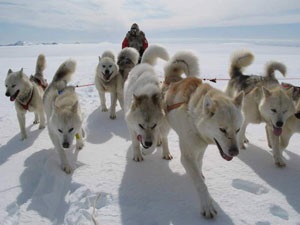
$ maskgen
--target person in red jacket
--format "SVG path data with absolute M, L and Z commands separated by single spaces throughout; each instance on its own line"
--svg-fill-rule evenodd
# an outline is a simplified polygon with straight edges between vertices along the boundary
M 132 24 L 130 31 L 128 31 L 122 43 L 122 49 L 126 47 L 132 47 L 136 49 L 140 54 L 140 58 L 141 58 L 145 50 L 148 46 L 148 42 L 143 31 L 140 30 L 138 24 L 134 23 L 135 24 Z

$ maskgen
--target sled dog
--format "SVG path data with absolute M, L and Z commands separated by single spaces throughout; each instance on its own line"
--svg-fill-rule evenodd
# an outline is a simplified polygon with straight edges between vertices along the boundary
M 105 51 L 99 59 L 99 62 L 96 69 L 95 81 L 95 85 L 98 91 L 100 98 L 101 105 L 101 109 L 103 112 L 107 111 L 105 93 L 109 92 L 111 96 L 110 118 L 115 120 L 116 116 L 116 104 L 117 100 L 118 100 L 123 110 L 123 90 L 124 82 L 122 77 L 119 71 L 118 65 L 115 63 L 115 59 L 114 54 L 110 51 Z
M 139 52 L 134 48 L 130 47 L 126 47 L 125 49 L 124 47 L 118 55 L 117 64 L 119 67 L 119 71 L 122 76 L 124 81 L 127 79 L 128 75 L 128 74 L 134 66 L 138 64 L 139 56 Z
M 74 137 L 76 137 L 76 149 L 82 149 L 84 144 L 83 140 L 84 132 L 82 125 L 83 120 L 81 112 L 78 98 L 75 91 L 75 87 L 67 85 L 71 78 L 72 73 L 75 71 L 76 63 L 72 60 L 68 60 L 61 64 L 54 76 L 52 81 L 49 85 L 45 92 L 43 100 L 45 110 L 48 122 L 48 130 L 50 138 L 53 143 L 55 148 L 58 152 L 60 157 L 62 170 L 68 174 L 72 172 L 73 170 L 67 158 L 65 150 L 71 147 Z
M 23 72 L 23 67 L 20 71 L 14 72 L 9 68 L 5 82 L 6 90 L 6 96 L 10 97 L 10 101 L 15 101 L 15 107 L 20 128 L 22 139 L 23 140 L 27 138 L 27 134 L 25 126 L 26 122 L 25 119 L 25 115 L 27 111 L 34 112 L 35 116 L 33 123 L 36 124 L 40 123 L 39 129 L 43 129 L 45 126 L 45 114 L 43 106 L 43 102 L 42 100 L 44 92 L 43 88 L 30 80 L 27 75 Z M 40 61 L 41 57 L 39 55 L 37 62 L 37 68 L 42 72 L 45 67 L 44 65 L 45 61 Z
M 246 51 L 238 51 L 232 55 L 230 70 L 230 80 L 226 91 L 230 96 L 234 96 L 236 92 L 244 90 L 245 96 L 242 109 L 245 119 L 241 129 L 239 141 L 240 143 L 240 147 L 245 148 L 244 142 L 245 143 L 249 142 L 245 136 L 246 127 L 250 123 L 266 123 L 266 128 L 271 142 L 275 164 L 279 167 L 285 166 L 285 162 L 283 160 L 282 153 L 279 149 L 279 137 L 288 118 L 295 113 L 295 110 L 292 98 L 292 91 L 287 92 L 282 89 L 278 81 L 275 77 L 275 71 L 277 70 L 285 76 L 286 68 L 284 64 L 278 62 L 272 61 L 266 64 L 264 76 L 248 75 L 244 75 L 242 71 L 247 66 L 251 64 L 254 58 L 253 53 Z
M 155 150 L 157 143 L 161 141 L 163 150 L 163 158 L 168 160 L 173 159 L 168 148 L 168 142 L 165 133 L 169 133 L 169 127 L 165 119 L 162 104 L 162 96 L 159 81 L 153 66 L 155 65 L 157 57 L 167 61 L 169 57 L 167 51 L 162 47 L 157 45 L 153 45 L 148 47 L 144 53 L 140 64 L 136 65 L 130 72 L 128 78 L 125 83 L 124 90 L 124 102 L 125 120 L 132 140 L 133 158 L 136 161 L 142 161 L 143 159 L 142 153 L 139 146 L 142 145 L 144 154 L 149 154 Z
M 235 99 L 231 99 L 221 91 L 214 88 L 197 77 L 199 72 L 197 57 L 187 51 L 183 51 L 175 54 L 166 65 L 165 70 L 165 78 L 164 85 L 166 90 L 164 99 L 166 114 L 169 123 L 179 136 L 179 142 L 181 153 L 181 161 L 187 173 L 192 179 L 196 187 L 200 199 L 202 215 L 207 218 L 212 218 L 216 216 L 217 212 L 213 204 L 213 200 L 210 195 L 206 186 L 202 172 L 202 163 L 205 150 L 209 144 L 216 144 L 222 158 L 228 161 L 232 160 L 234 156 L 237 156 L 239 152 L 238 141 L 238 133 L 242 124 L 243 118 L 241 111 L 241 106 L 243 98 L 243 93 L 240 93 Z M 187 77 L 183 79 L 181 76 L 184 72 Z

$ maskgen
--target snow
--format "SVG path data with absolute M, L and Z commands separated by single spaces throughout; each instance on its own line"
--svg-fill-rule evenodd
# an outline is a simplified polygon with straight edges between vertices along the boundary
M 58 155 L 49 139 L 47 129 L 38 130 L 38 126 L 32 124 L 34 114 L 28 113 L 26 119 L 28 138 L 22 142 L 14 106 L 5 95 L 5 87 L 1 84 L 0 111 L 0 178 L 0 224 L 8 225 L 27 224 L 93 224 L 93 217 L 99 224 L 112 225 L 183 225 L 206 224 L 224 225 L 243 224 L 268 225 L 275 224 L 291 224 L 300 225 L 300 158 L 298 133 L 293 136 L 284 154 L 287 164 L 286 168 L 280 169 L 274 165 L 271 152 L 267 145 L 263 125 L 250 125 L 246 131 L 251 143 L 246 151 L 241 151 L 238 157 L 229 162 L 222 159 L 215 145 L 208 146 L 205 156 L 203 170 L 209 191 L 214 199 L 218 214 L 217 218 L 212 221 L 204 219 L 200 214 L 200 205 L 194 185 L 180 163 L 180 154 L 177 135 L 172 130 L 169 135 L 169 146 L 174 159 L 170 161 L 161 159 L 161 147 L 151 155 L 146 156 L 143 162 L 137 163 L 132 160 L 131 142 L 124 119 L 122 111 L 118 105 L 117 120 L 109 120 L 109 112 L 101 112 L 98 94 L 94 86 L 76 88 L 85 118 L 84 125 L 87 135 L 84 149 L 77 153 L 73 147 L 68 153 L 76 170 L 72 175 L 66 175 L 60 168 Z M 50 81 L 58 67 L 63 61 L 71 57 L 77 61 L 77 69 L 73 77 L 73 84 L 89 84 L 93 82 L 99 55 L 106 50 L 112 50 L 117 54 L 121 45 L 107 42 L 96 44 L 65 44 L 51 45 L 5 46 L 0 47 L 0 68 L 1 80 L 3 84 L 9 68 L 18 70 L 23 67 L 28 76 L 34 72 L 37 54 L 46 54 L 47 66 L 45 72 L 46 78 Z M 300 47 L 244 43 L 208 43 L 187 42 L 164 44 L 172 56 L 177 50 L 192 49 L 199 58 L 201 74 L 202 78 L 228 78 L 229 57 L 232 52 L 239 49 L 250 49 L 256 58 L 253 64 L 245 71 L 250 74 L 262 74 L 265 61 L 276 60 L 284 62 L 288 69 L 287 78 L 300 78 L 300 63 L 299 65 Z M 163 61 L 158 61 L 156 68 L 161 80 L 163 75 Z M 226 88 L 226 81 L 220 81 L 212 86 L 222 89 Z M 298 80 L 288 80 L 296 85 L 300 86 Z

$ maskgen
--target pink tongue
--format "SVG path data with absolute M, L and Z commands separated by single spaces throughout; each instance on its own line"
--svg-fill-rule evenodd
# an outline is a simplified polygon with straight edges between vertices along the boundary
M 143 136 L 139 135 L 137 136 L 137 140 L 141 142 L 142 141 L 142 137 Z
M 10 97 L 10 101 L 14 101 L 16 99 L 14 97 Z
M 273 134 L 276 136 L 280 136 L 282 132 L 282 128 L 279 128 L 273 127 Z

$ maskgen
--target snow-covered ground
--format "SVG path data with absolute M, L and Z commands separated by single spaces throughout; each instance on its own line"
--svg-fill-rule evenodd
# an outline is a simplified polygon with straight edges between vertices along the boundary
M 169 138 L 170 150 L 174 157 L 172 161 L 161 160 L 161 149 L 146 157 L 144 162 L 137 163 L 132 160 L 131 143 L 122 112 L 118 105 L 117 120 L 110 120 L 108 113 L 101 112 L 98 94 L 94 86 L 77 88 L 83 113 L 85 117 L 84 127 L 87 134 L 85 146 L 78 154 L 73 149 L 67 153 L 73 158 L 73 166 L 77 167 L 72 175 L 67 175 L 60 169 L 58 155 L 49 139 L 47 129 L 38 130 L 38 126 L 32 124 L 33 115 L 28 113 L 26 125 L 28 133 L 28 139 L 22 142 L 14 106 L 5 95 L 4 81 L 9 68 L 15 71 L 23 67 L 26 74 L 30 76 L 34 71 L 37 54 L 46 54 L 47 66 L 45 72 L 46 78 L 50 81 L 58 67 L 65 59 L 72 58 L 77 61 L 77 69 L 73 77 L 73 84 L 93 84 L 95 68 L 98 62 L 98 57 L 105 50 L 112 50 L 117 54 L 120 49 L 120 44 L 102 43 L 98 44 L 65 44 L 51 45 L 5 46 L 0 47 L 0 72 L 1 76 L 0 99 L 0 224 L 10 225 L 41 224 L 93 224 L 92 214 L 100 225 L 194 225 L 198 224 L 235 225 L 245 224 L 258 225 L 276 225 L 291 224 L 300 225 L 300 165 L 299 134 L 294 135 L 284 154 L 288 167 L 281 169 L 274 165 L 272 155 L 267 146 L 263 125 L 252 125 L 248 127 L 247 134 L 251 143 L 248 149 L 240 152 L 239 156 L 230 162 L 224 161 L 220 156 L 215 145 L 209 146 L 206 152 L 203 166 L 206 183 L 213 198 L 218 212 L 217 218 L 211 221 L 204 219 L 200 214 L 199 201 L 193 184 L 181 165 L 178 138 L 174 131 L 170 131 Z M 200 43 L 187 42 L 164 44 L 172 56 L 177 50 L 192 49 L 199 57 L 201 74 L 201 78 L 228 78 L 229 57 L 233 51 L 246 48 L 252 51 L 256 57 L 254 64 L 247 68 L 246 73 L 260 74 L 266 61 L 273 59 L 284 62 L 288 69 L 287 78 L 300 78 L 300 47 L 263 45 L 240 43 Z M 164 61 L 159 61 L 156 67 L 157 72 L 162 80 Z M 224 90 L 227 81 L 219 81 L 214 86 Z M 299 85 L 299 80 L 291 80 L 295 85 Z

